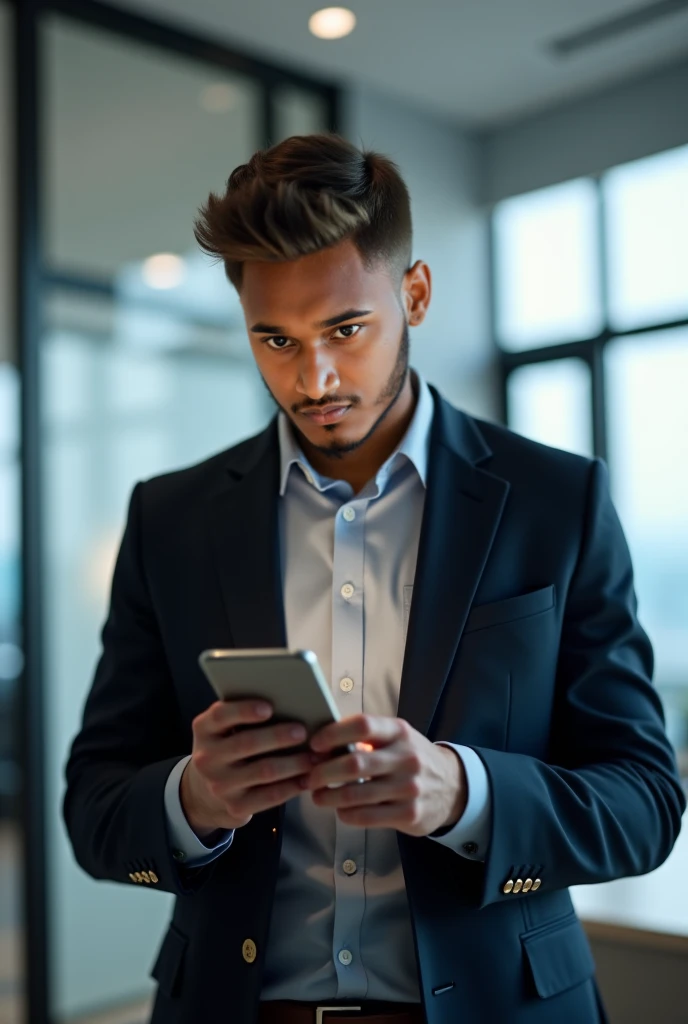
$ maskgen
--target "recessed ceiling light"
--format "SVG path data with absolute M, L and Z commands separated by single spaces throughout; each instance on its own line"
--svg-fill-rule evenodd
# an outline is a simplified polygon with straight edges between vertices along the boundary
M 175 288 L 180 284 L 185 275 L 185 264 L 183 259 L 175 254 L 167 253 L 162 253 L 151 256 L 143 262 L 142 275 L 147 285 L 152 288 L 162 290 Z
M 209 112 L 216 113 L 225 113 L 233 109 L 237 103 L 237 94 L 235 89 L 231 85 L 224 83 L 215 83 L 205 88 L 202 92 L 199 99 L 202 108 Z
M 339 7 L 328 7 L 315 12 L 309 19 L 309 28 L 312 34 L 319 38 L 330 40 L 341 38 L 351 33 L 356 25 L 356 16 L 350 9 Z

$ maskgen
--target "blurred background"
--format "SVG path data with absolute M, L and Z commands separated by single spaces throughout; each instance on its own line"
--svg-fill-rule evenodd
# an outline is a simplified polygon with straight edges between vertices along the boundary
M 614 498 L 632 550 L 641 618 L 656 647 L 656 681 L 684 778 L 688 772 L 688 2 L 620 0 L 424 0 L 358 0 L 331 16 L 306 0 L 141 0 L 114 7 L 87 0 L 0 0 L 0 1024 L 144 1024 L 154 984 L 147 974 L 171 910 L 172 897 L 91 880 L 74 864 L 60 818 L 64 762 L 91 682 L 128 498 L 135 481 L 201 459 L 262 429 L 274 411 L 253 363 L 237 298 L 219 268 L 197 252 L 191 225 L 198 205 L 257 149 L 293 134 L 330 129 L 395 159 L 410 187 L 414 218 L 414 254 L 432 267 L 434 290 L 429 316 L 412 334 L 412 363 L 457 406 L 550 444 L 608 460 Z M 612 1024 L 685 1024 L 688 962 L 688 828 L 665 864 L 650 875 L 571 891 L 592 942 Z

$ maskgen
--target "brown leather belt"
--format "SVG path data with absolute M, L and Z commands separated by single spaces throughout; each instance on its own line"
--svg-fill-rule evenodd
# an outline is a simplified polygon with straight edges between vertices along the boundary
M 421 1003 L 401 1003 L 381 1001 L 353 999 L 339 1005 L 335 1005 L 336 1001 L 325 1001 L 321 1004 L 316 1003 L 287 1000 L 277 1000 L 263 1001 L 259 1004 L 258 1024 L 360 1024 L 364 1021 L 369 1021 L 373 1024 L 426 1024 Z

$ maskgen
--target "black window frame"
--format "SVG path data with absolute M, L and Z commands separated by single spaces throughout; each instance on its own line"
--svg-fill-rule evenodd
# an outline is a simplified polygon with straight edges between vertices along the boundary
M 610 322 L 608 296 L 608 251 L 602 177 L 615 166 L 593 175 L 575 176 L 592 182 L 595 186 L 597 227 L 596 235 L 602 317 L 602 328 L 596 335 L 579 337 L 573 340 L 520 351 L 509 351 L 501 345 L 497 326 L 498 284 L 496 277 L 496 235 L 495 212 L 501 200 L 492 204 L 489 213 L 489 275 L 491 332 L 494 348 L 497 355 L 499 389 L 498 406 L 501 417 L 506 426 L 510 425 L 508 385 L 510 375 L 520 367 L 555 361 L 565 358 L 579 358 L 586 364 L 590 372 L 591 390 L 591 431 L 594 455 L 608 461 L 609 450 L 606 394 L 605 347 L 612 342 L 645 334 L 688 326 L 688 316 L 675 320 L 657 320 L 629 329 L 615 329 Z M 613 477 L 614 467 L 610 463 L 609 472 Z M 515 195 L 507 198 L 519 198 Z

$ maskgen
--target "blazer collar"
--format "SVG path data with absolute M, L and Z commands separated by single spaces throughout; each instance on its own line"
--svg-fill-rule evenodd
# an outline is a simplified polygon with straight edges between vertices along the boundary
M 475 420 L 446 401 L 433 386 L 428 384 L 434 405 L 429 451 L 427 486 L 397 712 L 419 731 L 427 735 L 453 661 L 470 608 L 497 532 L 510 484 L 480 467 L 493 454 Z M 278 519 L 280 460 L 277 414 L 262 432 L 231 450 L 225 465 L 225 483 L 211 501 L 209 529 L 233 642 L 237 648 L 287 647 L 281 580 Z

